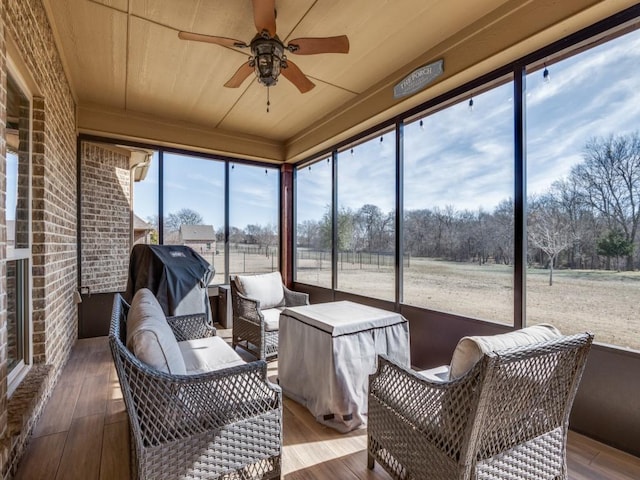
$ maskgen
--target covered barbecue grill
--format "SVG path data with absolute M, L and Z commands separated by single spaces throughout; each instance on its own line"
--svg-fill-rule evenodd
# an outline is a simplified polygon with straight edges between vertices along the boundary
M 167 316 L 181 315 L 197 313 L 206 313 L 211 323 L 211 319 L 207 287 L 215 272 L 213 267 L 202 257 L 189 247 L 181 245 L 156 245 L 138 244 L 133 247 L 130 258 L 128 279 L 125 299 L 130 303 L 137 289 L 148 288 L 154 293 Z

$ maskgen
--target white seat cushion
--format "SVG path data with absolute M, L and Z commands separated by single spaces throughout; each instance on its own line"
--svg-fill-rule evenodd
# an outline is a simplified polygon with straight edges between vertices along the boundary
M 279 331 L 279 322 L 280 314 L 283 309 L 281 308 L 269 308 L 271 309 L 261 310 L 265 320 L 265 331 Z
M 126 329 L 127 333 L 126 346 L 139 360 L 156 369 L 168 373 L 182 375 L 186 374 L 186 367 L 176 339 L 167 321 L 163 311 L 155 296 L 150 290 L 144 288 L 137 291 L 132 301 L 131 307 L 127 316 Z
M 446 382 L 449 378 L 449 367 L 450 366 L 446 365 L 441 366 L 422 371 L 418 371 L 417 374 L 433 382 Z
M 451 359 L 449 378 L 452 380 L 461 377 L 471 369 L 482 357 L 485 353 L 492 352 L 496 352 L 507 349 L 529 345 L 554 339 L 561 335 L 560 331 L 552 325 L 545 324 L 541 324 L 503 334 L 488 336 L 474 336 L 464 337 L 458 342 Z
M 240 293 L 247 297 L 260 301 L 260 310 L 268 309 L 285 305 L 284 291 L 281 276 L 279 272 L 272 272 L 274 273 L 255 275 L 237 275 L 235 278 L 236 285 Z
M 242 359 L 220 336 L 209 337 L 178 342 L 178 345 L 184 360 L 187 374 L 204 373 L 246 363 Z

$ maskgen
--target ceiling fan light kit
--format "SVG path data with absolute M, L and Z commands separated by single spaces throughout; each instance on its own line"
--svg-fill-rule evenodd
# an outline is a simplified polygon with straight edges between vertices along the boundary
M 180 39 L 211 43 L 223 46 L 237 48 L 250 48 L 252 53 L 247 62 L 243 63 L 235 73 L 223 86 L 231 88 L 238 88 L 251 73 L 255 72 L 258 82 L 267 87 L 275 86 L 281 73 L 304 94 L 316 86 L 294 63 L 287 59 L 285 51 L 299 55 L 310 55 L 324 53 L 349 53 L 349 41 L 345 35 L 330 37 L 308 38 L 299 38 L 291 40 L 287 46 L 276 36 L 276 21 L 275 0 L 252 0 L 254 21 L 258 33 L 248 45 L 244 42 L 230 38 L 181 31 L 178 35 Z
M 256 36 L 252 41 L 250 45 L 251 51 L 253 55 L 249 60 L 249 65 L 253 67 L 259 83 L 268 87 L 275 85 L 283 68 L 287 68 L 287 59 L 284 53 L 285 48 L 282 42 L 276 37 L 270 38 L 268 32 L 264 31 L 261 35 Z

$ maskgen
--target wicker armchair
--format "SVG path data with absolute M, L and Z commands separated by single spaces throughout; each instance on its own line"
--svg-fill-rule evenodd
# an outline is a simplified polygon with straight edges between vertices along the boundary
M 370 377 L 368 416 L 368 466 L 372 469 L 376 460 L 396 479 L 491 479 L 528 480 L 567 479 L 566 456 L 566 438 L 569 414 L 593 338 L 589 333 L 571 336 L 562 336 L 542 343 L 486 354 L 466 374 L 452 381 L 433 381 L 380 357 L 378 371 Z
M 282 426 L 282 397 L 280 388 L 267 380 L 266 362 L 258 361 L 201 374 L 174 375 L 155 370 L 137 359 L 126 347 L 126 317 L 129 308 L 120 295 L 115 295 L 109 337 L 110 345 L 130 422 L 133 478 L 140 479 L 279 479 L 281 474 Z M 201 338 L 215 334 L 215 330 L 206 324 L 205 314 L 166 318 L 178 340 Z
M 246 276 L 237 275 L 231 277 L 231 291 L 233 314 L 232 339 L 233 347 L 240 346 L 260 359 L 267 360 L 275 358 L 278 352 L 278 330 L 279 314 L 284 308 L 309 304 L 309 294 L 293 291 L 284 286 L 279 271 L 269 274 Z

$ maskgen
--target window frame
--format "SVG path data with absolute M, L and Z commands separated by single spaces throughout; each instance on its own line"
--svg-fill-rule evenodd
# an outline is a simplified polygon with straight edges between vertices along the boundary
M 298 282 L 299 259 L 298 254 L 298 237 L 299 233 L 298 224 L 300 208 L 298 202 L 299 195 L 301 195 L 298 181 L 299 171 L 316 166 L 317 168 L 322 164 L 327 163 L 330 169 L 329 190 L 327 195 L 330 200 L 328 213 L 330 216 L 330 233 L 331 245 L 329 249 L 329 287 L 312 283 L 302 282 L 316 287 L 333 289 L 335 288 L 334 261 L 335 254 L 334 243 L 334 223 L 333 218 L 335 213 L 333 208 L 334 202 L 333 198 L 334 184 L 334 175 L 337 156 L 331 154 L 315 157 L 313 160 L 305 162 L 293 169 L 293 213 L 292 232 L 293 242 L 292 261 L 293 281 Z
M 314 152 L 312 157 L 304 158 L 294 164 L 294 171 L 305 166 L 315 158 L 330 155 L 336 158 L 339 151 L 347 149 L 386 128 L 396 128 L 398 166 L 395 184 L 402 184 L 403 177 L 411 173 L 404 170 L 401 148 L 404 124 L 443 109 L 462 98 L 469 98 L 491 88 L 507 75 L 513 80 L 514 119 L 514 149 L 513 153 L 514 169 L 514 223 L 513 240 L 514 254 L 513 277 L 513 323 L 511 328 L 518 329 L 526 326 L 526 308 L 527 286 L 526 282 L 527 250 L 526 147 L 526 76 L 533 71 L 539 70 L 542 76 L 545 66 L 607 42 L 632 30 L 637 30 L 640 19 L 640 5 L 635 5 L 525 55 L 396 115 L 390 119 L 368 127 L 359 133 L 339 140 L 327 147 Z M 466 318 L 489 325 L 501 325 L 489 320 L 465 317 L 454 312 L 444 313 L 424 307 L 413 306 L 402 303 L 403 290 L 402 253 L 403 240 L 402 215 L 397 215 L 396 239 L 398 243 L 396 250 L 396 260 L 397 264 L 395 310 L 399 311 L 403 308 L 415 309 L 433 314 L 440 318 Z M 404 212 L 403 189 L 397 189 L 397 212 Z M 333 182 L 334 194 L 332 208 L 335 216 L 337 205 L 335 190 L 338 179 L 334 171 Z M 334 282 L 330 291 L 334 299 L 339 291 L 336 287 L 336 262 L 334 258 Z M 606 344 L 617 350 L 627 350 L 622 346 Z M 316 286 L 297 281 L 294 277 L 294 282 L 316 288 Z M 297 256 L 294 244 L 293 257 Z M 374 304 L 376 298 L 369 297 Z M 334 251 L 336 241 L 334 232 Z
M 29 129 L 28 152 L 28 211 L 27 222 L 28 230 L 27 237 L 29 246 L 21 248 L 6 247 L 5 270 L 8 262 L 16 261 L 16 272 L 21 272 L 15 276 L 20 280 L 17 292 L 21 298 L 16 298 L 16 304 L 20 303 L 22 322 L 22 344 L 23 348 L 22 357 L 14 367 L 7 374 L 7 393 L 10 397 L 29 371 L 33 363 L 33 307 L 32 296 L 33 282 L 32 267 L 33 263 L 32 256 L 33 235 L 32 230 L 32 204 L 33 194 L 32 189 L 33 161 L 33 93 L 26 82 L 13 58 L 8 53 L 7 58 L 7 77 L 11 77 L 29 103 Z M 7 150 L 5 158 L 6 165 L 8 154 Z M 5 182 L 5 197 L 7 187 Z

